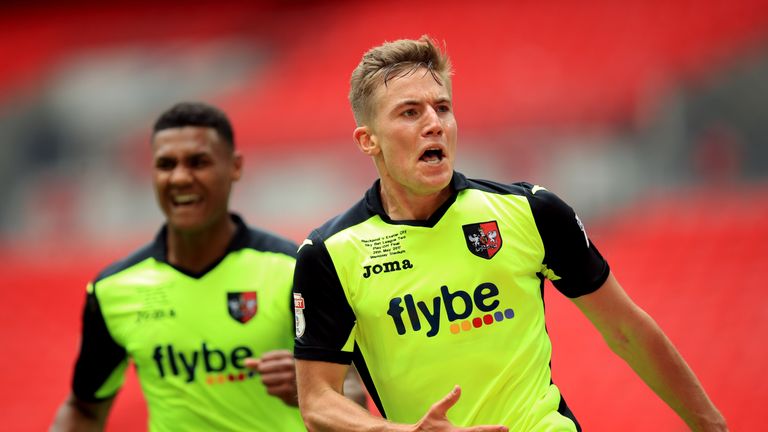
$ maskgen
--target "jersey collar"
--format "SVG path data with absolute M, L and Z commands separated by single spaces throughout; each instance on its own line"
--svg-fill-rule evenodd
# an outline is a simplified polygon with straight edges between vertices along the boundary
M 442 217 L 455 200 L 459 192 L 470 187 L 466 177 L 457 171 L 454 171 L 450 184 L 452 191 L 451 195 L 446 202 L 442 204 L 428 220 L 403 220 L 393 221 L 386 213 L 383 207 L 380 194 L 380 179 L 377 179 L 372 186 L 366 193 L 364 199 L 367 210 L 371 213 L 380 216 L 383 221 L 389 224 L 433 227 Z
M 243 219 L 238 215 L 234 213 L 230 213 L 230 217 L 236 226 L 236 230 L 224 254 L 220 257 L 207 268 L 200 272 L 191 272 L 185 269 L 174 266 L 167 261 L 167 224 L 163 225 L 157 234 L 151 246 L 151 254 L 154 259 L 173 267 L 179 271 L 189 276 L 197 278 L 201 277 L 214 268 L 231 252 L 245 248 L 250 243 L 249 230 Z

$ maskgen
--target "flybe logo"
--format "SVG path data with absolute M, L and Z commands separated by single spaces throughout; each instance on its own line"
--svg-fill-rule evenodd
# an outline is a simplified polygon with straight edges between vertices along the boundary
M 245 346 L 237 346 L 230 352 L 210 347 L 204 342 L 199 350 L 183 351 L 176 348 L 171 344 L 165 345 L 158 345 L 154 348 L 152 356 L 160 378 L 172 377 L 181 377 L 188 383 L 195 381 L 199 373 L 205 374 L 207 384 L 216 384 L 244 380 L 254 376 L 255 372 L 247 370 L 244 362 L 246 358 L 253 357 L 254 353 L 251 349 Z
M 426 329 L 426 337 L 433 337 L 439 333 L 442 319 L 446 318 L 449 324 L 450 333 L 455 334 L 510 319 L 514 318 L 514 311 L 510 308 L 502 309 L 498 298 L 499 288 L 489 281 L 478 285 L 471 294 L 466 291 L 460 290 L 453 292 L 445 285 L 441 287 L 439 296 L 434 297 L 430 302 L 420 301 L 416 302 L 411 294 L 393 298 L 389 302 L 387 313 L 392 319 L 396 330 L 399 335 L 404 335 L 409 329 L 416 332 Z M 422 317 L 425 322 L 422 326 Z M 445 313 L 441 312 L 444 307 Z

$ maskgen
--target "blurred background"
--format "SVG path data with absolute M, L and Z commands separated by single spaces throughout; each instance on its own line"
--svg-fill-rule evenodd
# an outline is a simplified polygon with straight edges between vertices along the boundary
M 300 242 L 311 229 L 355 202 L 377 177 L 371 162 L 355 149 L 351 137 L 354 124 L 347 100 L 349 75 L 365 50 L 384 41 L 429 34 L 444 42 L 454 64 L 454 103 L 460 131 L 458 169 L 471 177 L 509 182 L 523 180 L 547 186 L 575 207 L 628 293 L 662 325 L 735 430 L 759 430 L 768 389 L 763 367 L 768 363 L 768 305 L 761 295 L 768 258 L 768 2 L 761 0 L 578 1 L 378 2 L 302 0 L 240 1 L 216 0 L 105 2 L 75 0 L 64 3 L 51 1 L 5 2 L 0 6 L 0 318 L 0 404 L 4 413 L 1 430 L 44 431 L 66 394 L 77 349 L 85 284 L 103 267 L 150 240 L 163 221 L 150 187 L 150 130 L 155 117 L 178 100 L 202 100 L 222 107 L 233 120 L 237 145 L 246 157 L 244 178 L 236 187 L 233 207 L 252 223 Z M 546 294 L 548 327 L 554 343 L 553 374 L 574 412 L 588 431 L 685 430 L 683 423 L 609 350 L 583 316 L 551 288 Z M 108 431 L 144 430 L 147 413 L 133 374 L 115 404 Z

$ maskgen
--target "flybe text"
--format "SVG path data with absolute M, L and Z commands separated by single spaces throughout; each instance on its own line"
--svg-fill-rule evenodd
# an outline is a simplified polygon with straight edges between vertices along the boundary
M 488 313 L 498 308 L 500 301 L 496 298 L 499 293 L 498 287 L 492 283 L 486 282 L 478 285 L 471 294 L 467 291 L 459 290 L 453 292 L 445 285 L 441 287 L 440 294 L 429 301 L 415 301 L 411 294 L 407 294 L 402 297 L 395 297 L 390 300 L 387 314 L 391 316 L 396 330 L 399 335 L 404 335 L 408 327 L 416 332 L 423 330 L 422 317 L 425 322 L 426 336 L 431 337 L 437 335 L 441 327 L 441 318 L 446 317 L 449 323 L 458 320 L 462 320 L 471 316 L 476 309 L 481 312 Z M 445 308 L 445 315 L 440 309 Z M 405 318 L 403 312 L 406 312 Z
M 237 346 L 231 352 L 226 353 L 222 350 L 208 347 L 206 343 L 202 343 L 201 349 L 189 351 L 178 350 L 172 345 L 159 345 L 154 348 L 152 357 L 157 367 L 160 377 L 164 378 L 169 375 L 185 377 L 186 382 L 194 381 L 198 370 L 203 370 L 207 373 L 222 372 L 229 366 L 242 370 L 246 368 L 244 362 L 246 358 L 253 356 L 253 351 L 245 346 Z

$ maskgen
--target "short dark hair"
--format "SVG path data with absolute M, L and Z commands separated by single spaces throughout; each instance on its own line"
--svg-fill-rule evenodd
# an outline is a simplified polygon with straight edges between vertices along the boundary
M 226 114 L 218 108 L 208 104 L 200 102 L 180 102 L 163 112 L 156 121 L 153 128 L 153 136 L 160 131 L 167 129 L 191 126 L 209 127 L 215 130 L 221 139 L 232 149 L 234 149 L 234 135 L 232 126 Z

